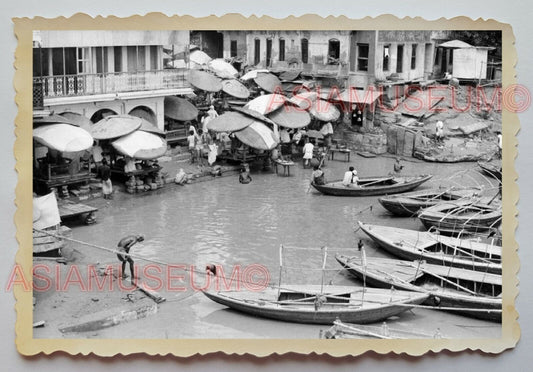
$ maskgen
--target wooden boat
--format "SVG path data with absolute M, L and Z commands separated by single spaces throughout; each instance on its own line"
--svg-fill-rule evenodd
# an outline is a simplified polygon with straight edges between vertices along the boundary
M 339 180 L 327 183 L 324 185 L 311 184 L 315 189 L 324 194 L 338 196 L 367 196 L 391 194 L 405 192 L 414 189 L 430 179 L 433 175 L 422 175 L 418 176 L 392 176 L 359 178 L 357 186 L 346 186 L 342 184 L 342 180 Z
M 456 189 L 452 188 L 448 189 L 429 189 L 396 195 L 386 196 L 378 198 L 381 205 L 395 215 L 400 216 L 413 216 L 420 210 L 437 204 L 443 201 L 458 200 L 467 198 L 471 198 L 477 195 L 481 190 L 478 188 Z
M 479 242 L 475 240 L 462 239 L 425 232 L 384 226 L 366 224 L 359 222 L 360 228 L 381 247 L 391 254 L 407 260 L 425 260 L 429 263 L 475 270 L 484 272 L 501 274 L 502 270 L 501 261 L 501 254 L 502 248 L 491 243 Z
M 477 162 L 478 166 L 481 168 L 482 172 L 488 175 L 501 181 L 502 179 L 502 169 L 501 165 L 497 165 L 492 163 L 481 162 Z
M 392 328 L 385 322 L 381 325 L 366 325 L 346 323 L 339 320 L 336 320 L 330 328 L 325 331 L 320 331 L 320 338 L 331 339 L 361 339 L 365 338 L 384 339 L 424 339 L 439 338 L 441 337 L 440 332 L 438 329 L 432 335 L 419 332 L 409 329 Z
M 441 232 L 452 235 L 466 233 L 475 233 L 488 231 L 495 228 L 501 223 L 502 217 L 502 211 L 501 207 L 492 206 L 487 204 L 475 203 L 469 200 L 460 200 L 456 201 L 443 202 L 423 210 L 417 215 L 427 229 L 434 227 Z
M 501 322 L 502 297 L 502 279 L 501 275 L 458 268 L 429 264 L 424 261 L 405 261 L 387 258 L 367 257 L 336 255 L 337 261 L 353 275 L 368 285 L 385 288 L 392 287 L 403 290 L 419 291 L 431 295 L 424 303 L 438 309 L 456 312 L 465 315 L 482 319 Z
M 290 322 L 320 324 L 330 324 L 337 319 L 347 322 L 363 324 L 377 322 L 399 314 L 427 300 L 429 294 L 376 288 L 366 288 L 350 286 L 316 285 L 291 285 L 282 287 L 281 289 L 270 287 L 260 291 L 239 290 L 217 291 L 203 291 L 207 297 L 216 302 L 236 310 L 256 316 Z

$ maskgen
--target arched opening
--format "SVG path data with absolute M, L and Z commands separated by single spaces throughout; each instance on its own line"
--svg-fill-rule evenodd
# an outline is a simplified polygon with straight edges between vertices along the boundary
M 129 111 L 129 115 L 138 117 L 144 119 L 149 122 L 157 126 L 157 118 L 155 114 L 149 107 L 145 106 L 139 106 Z
M 117 115 L 118 114 L 114 111 L 110 109 L 101 109 L 94 113 L 90 118 L 91 122 L 96 123 L 106 117 L 113 115 Z
M 308 39 L 304 38 L 305 39 L 301 39 L 301 55 L 302 63 L 308 63 L 308 55 L 309 57 L 308 50 Z

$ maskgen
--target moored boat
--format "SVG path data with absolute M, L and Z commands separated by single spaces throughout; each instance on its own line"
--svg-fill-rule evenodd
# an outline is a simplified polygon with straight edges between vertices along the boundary
M 420 210 L 437 204 L 443 201 L 457 200 L 475 197 L 481 190 L 478 188 L 473 188 L 457 189 L 453 188 L 445 189 L 438 188 L 436 189 L 429 189 L 394 195 L 380 197 L 378 200 L 382 206 L 395 215 L 400 216 L 413 216 Z
M 425 260 L 429 263 L 475 270 L 485 272 L 501 274 L 502 270 L 501 261 L 501 247 L 490 243 L 481 242 L 474 240 L 454 238 L 426 232 L 376 225 L 365 224 L 359 221 L 360 228 L 381 247 L 397 257 L 409 260 Z
M 365 177 L 359 178 L 357 185 L 346 186 L 339 180 L 327 183 L 324 185 L 318 185 L 313 182 L 311 185 L 320 192 L 327 195 L 342 196 L 370 196 L 392 194 L 406 192 L 414 189 L 430 179 L 433 175 L 422 175 L 418 176 L 394 176 L 372 177 Z
M 501 275 L 458 268 L 429 264 L 424 261 L 405 261 L 393 259 L 372 257 L 336 255 L 336 260 L 352 274 L 367 285 L 385 288 L 393 287 L 398 289 L 416 291 L 429 294 L 430 296 L 425 303 L 438 309 L 450 311 L 477 318 L 500 322 L 502 303 L 501 293 L 502 289 L 502 279 Z
M 492 163 L 481 162 L 477 162 L 478 166 L 481 168 L 482 172 L 488 175 L 501 181 L 502 179 L 502 169 L 501 165 L 497 165 Z
M 389 327 L 389 325 L 385 322 L 380 325 L 363 325 L 359 324 L 345 323 L 337 319 L 330 328 L 320 333 L 320 338 L 331 339 L 351 339 L 355 338 L 360 339 L 368 338 L 381 339 L 423 339 L 438 338 L 442 337 L 438 328 L 432 335 L 415 331 L 411 329 Z
M 269 287 L 261 291 L 238 290 L 216 291 L 203 291 L 205 295 L 212 300 L 235 310 L 256 316 L 290 322 L 318 324 L 331 324 L 337 319 L 347 322 L 364 324 L 382 321 L 392 316 L 396 316 L 427 300 L 429 295 L 424 293 L 375 288 L 365 288 L 352 286 L 318 285 L 285 285 L 280 288 Z
M 467 200 L 460 200 L 440 203 L 421 211 L 418 216 L 427 229 L 435 228 L 441 232 L 452 235 L 467 233 L 476 233 L 494 230 L 498 227 L 502 219 L 502 211 L 501 207 L 494 206 L 487 204 L 477 203 Z

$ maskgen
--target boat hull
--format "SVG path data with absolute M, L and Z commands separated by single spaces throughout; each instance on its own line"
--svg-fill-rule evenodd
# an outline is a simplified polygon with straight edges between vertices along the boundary
M 355 277 L 367 285 L 374 286 L 378 288 L 389 288 L 392 286 L 398 289 L 426 293 L 430 296 L 423 304 L 434 307 L 437 310 L 443 310 L 479 319 L 487 320 L 495 322 L 501 322 L 502 301 L 501 297 L 487 296 L 477 296 L 466 293 L 461 293 L 444 288 L 429 290 L 423 287 L 414 284 L 415 280 L 423 276 L 425 274 L 416 275 L 416 268 L 414 263 L 409 262 L 405 262 L 389 259 L 380 259 L 381 261 L 390 262 L 390 267 L 402 266 L 403 274 L 410 269 L 414 276 L 410 279 L 400 278 L 396 272 L 392 273 L 388 273 L 383 270 L 378 269 L 371 263 L 364 265 L 360 263 L 360 260 L 341 255 L 336 255 L 337 261 Z M 367 258 L 369 262 L 373 258 Z
M 379 178 L 360 178 L 360 186 L 350 187 L 344 186 L 341 181 L 330 182 L 324 185 L 317 185 L 314 183 L 310 183 L 316 190 L 326 195 L 339 196 L 347 196 L 358 197 L 391 194 L 406 192 L 414 189 L 430 179 L 432 175 L 423 175 L 425 176 L 401 177 L 382 177 L 382 181 L 391 181 L 392 183 L 384 185 L 378 185 Z M 375 185 L 371 185 L 374 179 L 377 180 Z M 369 186 L 365 186 L 365 182 L 367 182 Z
M 433 264 L 463 268 L 491 273 L 500 274 L 502 273 L 501 259 L 492 259 L 487 252 L 487 257 L 480 257 L 475 259 L 448 254 L 432 252 L 426 250 L 429 244 L 422 245 L 422 238 L 419 245 L 409 243 L 409 240 L 416 242 L 419 240 L 418 236 L 431 234 L 427 232 L 418 232 L 409 230 L 379 226 L 369 225 L 359 222 L 360 229 L 382 248 L 393 255 L 400 258 L 412 261 L 422 259 L 431 264 Z M 396 230 L 401 232 L 400 238 L 391 239 L 386 236 L 392 235 Z M 402 244 L 402 239 L 408 240 Z M 464 246 L 458 248 L 465 250 Z M 420 234 L 417 236 L 411 236 L 414 234 Z M 426 242 L 430 238 L 425 238 Z M 435 238 L 435 243 L 439 242 Z
M 349 291 L 357 294 L 351 298 L 348 304 L 326 302 L 317 308 L 313 302 L 300 302 L 296 301 L 281 303 L 276 299 L 277 289 L 269 288 L 261 292 L 235 291 L 216 292 L 210 291 L 203 292 L 208 298 L 220 304 L 250 315 L 289 322 L 313 324 L 330 324 L 337 319 L 346 322 L 364 324 L 382 321 L 392 316 L 396 316 L 427 300 L 429 294 L 419 293 L 414 294 L 406 291 L 394 291 L 372 288 L 365 288 L 363 293 L 363 288 L 351 287 L 344 287 L 342 291 Z M 308 293 L 321 293 L 316 290 Z

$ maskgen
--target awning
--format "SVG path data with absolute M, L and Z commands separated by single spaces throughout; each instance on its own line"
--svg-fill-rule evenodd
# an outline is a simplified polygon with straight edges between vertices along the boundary
M 164 139 L 157 135 L 139 130 L 129 134 L 116 140 L 111 143 L 114 148 L 121 154 L 127 156 L 137 159 L 146 160 L 156 159 L 164 155 L 167 150 L 167 145 Z
M 131 133 L 140 128 L 142 122 L 140 118 L 128 115 L 110 115 L 97 122 L 91 129 L 91 133 L 94 139 L 101 140 L 117 138 Z
M 231 64 L 222 59 L 213 59 L 208 64 L 209 69 L 215 73 L 215 74 L 221 78 L 235 78 L 238 72 Z
M 323 121 L 336 121 L 340 116 L 340 111 L 331 103 L 323 100 L 317 99 L 313 104 L 309 110 L 309 113 L 317 119 Z
M 311 118 L 308 112 L 299 107 L 295 106 L 291 104 L 287 104 L 279 109 L 269 114 L 268 117 L 270 119 L 275 123 L 280 126 L 288 128 L 300 128 L 305 127 L 310 124 Z
M 254 121 L 253 123 L 241 131 L 235 132 L 235 136 L 242 142 L 247 145 L 253 148 L 261 150 L 271 150 L 275 148 L 279 143 L 273 131 L 269 129 L 266 125 L 258 121 Z
M 270 73 L 259 73 L 255 79 L 254 77 L 254 81 L 259 87 L 268 92 L 271 93 L 282 90 L 282 86 L 281 82 L 278 77 Z
M 211 73 L 205 71 L 197 70 L 190 70 L 188 74 L 187 79 L 191 85 L 201 90 L 212 92 L 216 92 L 221 91 L 222 87 L 220 79 Z
M 249 89 L 237 80 L 233 79 L 229 80 L 223 80 L 222 83 L 222 90 L 226 93 L 232 96 L 237 98 L 244 99 L 248 98 L 250 94 Z
M 195 50 L 190 53 L 189 60 L 200 65 L 202 65 L 206 64 L 211 61 L 211 57 L 210 57 L 204 52 L 200 50 Z
M 184 121 L 193 120 L 197 118 L 199 113 L 197 108 L 191 103 L 187 100 L 182 98 L 172 96 L 168 96 L 164 98 L 164 115 L 172 119 L 180 121 Z
M 254 79 L 261 73 L 269 73 L 269 70 L 265 69 L 259 69 L 255 70 L 252 70 L 246 73 L 242 76 L 239 78 L 242 80 L 249 80 Z
M 332 101 L 336 100 L 346 102 L 350 104 L 371 104 L 379 98 L 383 93 L 376 89 L 359 90 L 354 88 L 343 90 L 338 97 L 333 96 Z
M 285 96 L 278 94 L 267 94 L 259 96 L 247 103 L 245 107 L 252 110 L 256 111 L 264 115 L 274 111 L 283 105 L 287 99 Z
M 93 145 L 94 140 L 90 133 L 82 128 L 67 124 L 50 124 L 38 127 L 33 130 L 33 138 L 38 142 L 52 149 L 62 152 L 76 152 L 88 149 Z
M 245 128 L 251 124 L 255 121 L 254 119 L 241 113 L 232 111 L 229 111 L 209 121 L 207 125 L 208 130 L 216 132 L 234 132 L 239 131 Z

